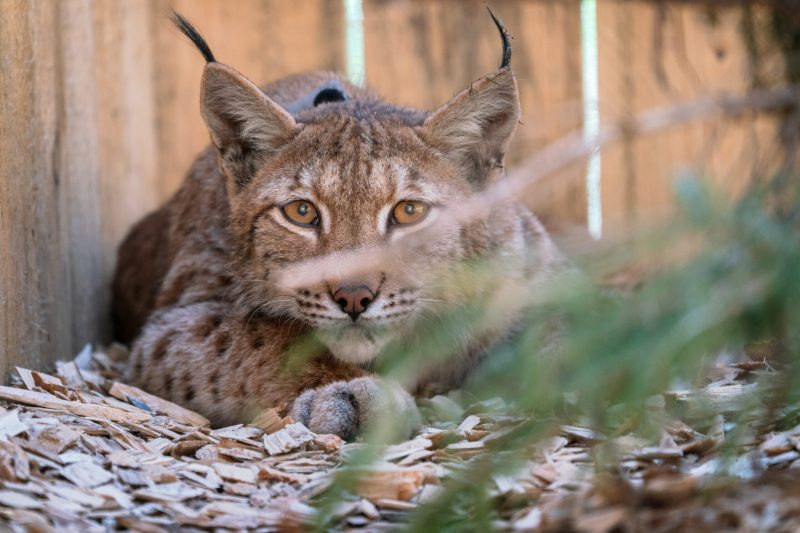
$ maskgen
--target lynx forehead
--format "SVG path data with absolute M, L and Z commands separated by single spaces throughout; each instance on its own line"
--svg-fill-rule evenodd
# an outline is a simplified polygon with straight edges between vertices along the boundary
M 436 326 L 445 311 L 464 305 L 470 298 L 488 298 L 523 290 L 558 266 L 560 259 L 539 222 L 523 207 L 509 204 L 472 223 L 449 228 L 402 257 L 343 279 L 322 278 L 304 287 L 290 288 L 278 282 L 280 270 L 316 257 L 336 261 L 338 255 L 357 249 L 369 253 L 377 246 L 437 223 L 444 215 L 443 205 L 452 205 L 502 178 L 504 156 L 520 115 L 516 80 L 509 66 L 510 51 L 507 33 L 496 18 L 503 45 L 502 66 L 430 113 L 386 104 L 367 89 L 352 85 L 335 73 L 313 72 L 279 80 L 261 89 L 231 67 L 218 62 L 201 36 L 189 23 L 175 14 L 175 22 L 207 59 L 201 82 L 201 111 L 213 145 L 198 157 L 180 190 L 163 206 L 136 225 L 121 246 L 114 283 L 114 311 L 118 337 L 133 344 L 129 378 L 153 392 L 202 412 L 216 424 L 243 422 L 260 409 L 291 401 L 291 415 L 314 430 L 348 436 L 380 414 L 399 409 L 398 419 L 413 425 L 416 410 L 409 394 L 395 387 L 384 388 L 367 370 L 389 342 L 403 343 Z M 518 314 L 509 304 L 507 316 L 495 317 L 489 330 L 469 332 L 445 356 L 420 367 L 409 388 L 439 380 L 452 387 L 511 330 Z M 497 272 L 497 281 L 485 286 L 442 282 L 442 275 L 456 275 L 466 263 L 498 255 L 515 268 Z M 313 336 L 313 355 L 298 368 L 289 363 L 292 346 Z

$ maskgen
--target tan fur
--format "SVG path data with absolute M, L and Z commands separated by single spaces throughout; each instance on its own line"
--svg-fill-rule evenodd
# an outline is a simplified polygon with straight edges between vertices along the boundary
M 262 91 L 232 68 L 211 62 L 204 72 L 202 112 L 214 144 L 198 157 L 181 188 L 167 204 L 135 226 L 121 247 L 114 287 L 114 313 L 120 337 L 133 343 L 129 378 L 143 388 L 206 414 L 215 425 L 243 422 L 265 407 L 284 405 L 313 429 L 348 436 L 372 419 L 398 408 L 413 423 L 415 409 L 406 392 L 385 394 L 367 369 L 388 342 L 411 338 L 443 312 L 464 304 L 471 297 L 499 294 L 497 287 L 440 290 L 434 276 L 443 271 L 457 272 L 466 261 L 501 255 L 520 266 L 497 280 L 501 291 L 526 286 L 559 266 L 559 257 L 539 222 L 522 206 L 510 205 L 475 223 L 449 231 L 435 242 L 426 243 L 409 260 L 351 280 L 322 280 L 316 285 L 292 291 L 272 282 L 274 269 L 314 257 L 378 245 L 418 228 L 386 227 L 394 204 L 406 198 L 428 202 L 433 210 L 419 226 L 436 223 L 436 206 L 460 200 L 500 178 L 503 155 L 520 116 L 515 77 L 506 67 L 478 81 L 432 114 L 392 106 L 330 73 L 312 73 L 277 81 Z M 446 360 L 423 369 L 406 385 L 410 390 L 435 381 L 457 386 L 490 346 L 507 334 L 516 319 L 512 312 L 490 329 L 464 339 Z M 377 297 L 355 323 L 333 302 L 332 293 L 343 282 L 366 285 Z M 285 109 L 326 82 L 338 82 L 351 98 L 289 113 Z M 295 226 L 284 217 L 279 207 L 296 199 L 308 199 L 318 207 L 323 221 L 318 229 Z M 311 357 L 297 368 L 287 354 L 300 338 L 311 345 Z

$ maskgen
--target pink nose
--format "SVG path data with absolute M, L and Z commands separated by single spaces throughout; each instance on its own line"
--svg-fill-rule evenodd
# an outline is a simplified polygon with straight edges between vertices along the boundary
M 332 295 L 333 299 L 343 312 L 349 315 L 353 321 L 356 321 L 360 315 L 364 312 L 375 297 L 374 293 L 365 285 L 357 286 L 341 286 Z

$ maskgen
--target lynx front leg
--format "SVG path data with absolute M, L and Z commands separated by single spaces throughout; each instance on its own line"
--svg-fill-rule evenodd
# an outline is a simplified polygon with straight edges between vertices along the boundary
M 153 314 L 133 346 L 128 377 L 134 383 L 148 391 L 199 412 L 210 419 L 215 427 L 248 422 L 262 410 L 292 400 L 299 385 L 283 373 L 283 354 L 287 345 L 298 336 L 298 332 L 233 308 L 222 302 L 205 302 L 159 311 Z
M 355 434 L 381 423 L 387 423 L 395 431 L 398 438 L 406 438 L 420 426 L 420 416 L 413 398 L 398 385 L 372 376 L 365 376 L 346 381 L 338 381 L 313 389 L 306 390 L 294 402 L 290 414 L 296 420 L 301 422 L 315 432 L 336 434 L 346 439 L 352 438 Z
M 301 329 L 288 327 L 280 322 L 239 311 L 222 302 L 204 302 L 158 311 L 152 315 L 133 347 L 128 377 L 131 382 L 153 393 L 194 410 L 209 418 L 215 427 L 250 421 L 264 409 L 289 404 L 304 391 L 319 388 L 338 381 L 349 381 L 364 375 L 364 371 L 338 361 L 324 352 L 296 369 L 286 360 L 287 347 L 303 335 Z

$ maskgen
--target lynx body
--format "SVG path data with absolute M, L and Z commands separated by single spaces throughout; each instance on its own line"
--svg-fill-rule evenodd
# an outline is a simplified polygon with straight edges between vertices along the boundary
M 277 282 L 275 272 L 289 265 L 354 250 L 371 250 L 435 223 L 443 206 L 457 203 L 501 178 L 504 154 L 519 119 L 517 84 L 508 63 L 507 37 L 499 22 L 504 43 L 503 65 L 432 113 L 396 107 L 332 73 L 317 72 L 280 79 L 262 90 L 233 69 L 216 61 L 200 35 L 176 14 L 176 22 L 206 56 L 200 108 L 213 142 L 197 159 L 180 189 L 166 204 L 136 225 L 121 246 L 114 283 L 114 316 L 119 338 L 132 344 L 129 379 L 143 388 L 203 413 L 216 425 L 245 422 L 264 408 L 282 405 L 313 430 L 348 437 L 384 412 L 399 411 L 404 422 L 413 425 L 417 413 L 410 393 L 431 382 L 456 387 L 496 341 L 512 329 L 513 315 L 489 332 L 465 337 L 444 360 L 427 366 L 401 387 L 384 388 L 368 370 L 386 344 L 415 336 L 422 324 L 432 325 L 438 315 L 492 291 L 513 289 L 547 277 L 560 264 L 559 256 L 539 222 L 523 207 L 511 204 L 469 224 L 456 226 L 419 247 L 404 260 L 344 279 L 323 279 L 312 285 L 292 289 Z M 434 276 L 491 255 L 515 259 L 520 267 L 503 274 L 491 288 L 442 289 Z M 310 337 L 320 342 L 318 351 L 300 366 L 290 364 L 288 352 L 295 341 Z

